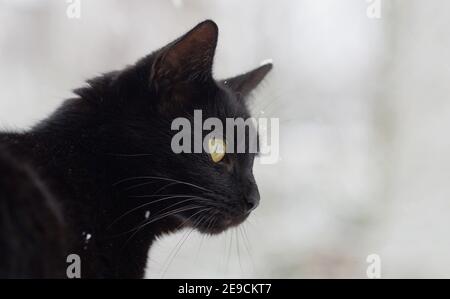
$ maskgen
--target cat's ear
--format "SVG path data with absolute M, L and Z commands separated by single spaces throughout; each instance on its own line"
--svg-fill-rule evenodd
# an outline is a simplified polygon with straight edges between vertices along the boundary
M 273 67 L 273 64 L 271 62 L 261 63 L 261 66 L 253 70 L 246 73 L 229 79 L 223 80 L 223 84 L 230 88 L 235 92 L 238 93 L 244 97 L 248 95 L 252 90 L 256 88 L 270 71 Z
M 158 52 L 155 60 L 152 65 L 151 76 L 152 81 L 160 84 L 165 82 L 172 83 L 190 81 L 200 81 L 212 78 L 212 69 L 215 50 L 217 45 L 218 35 L 218 27 L 213 21 L 208 20 L 199 24 L 183 36 L 166 46 Z

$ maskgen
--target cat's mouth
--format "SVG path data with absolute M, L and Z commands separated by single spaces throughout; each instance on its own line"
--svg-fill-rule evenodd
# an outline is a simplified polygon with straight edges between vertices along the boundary
M 211 225 L 206 224 L 197 226 L 197 228 L 201 233 L 210 234 L 219 234 L 230 228 L 235 227 L 241 224 L 247 219 L 250 214 L 248 213 L 249 214 L 244 214 L 240 216 L 235 216 L 233 217 L 229 216 L 227 217 L 223 215 L 217 215 Z
M 235 227 L 243 223 L 248 217 L 251 213 L 246 213 L 238 215 L 231 215 L 220 212 L 214 212 L 214 213 L 202 215 L 197 217 L 190 217 L 194 219 L 189 219 L 184 221 L 186 227 L 191 227 L 197 229 L 200 233 L 214 235 L 219 234 L 225 231 L 230 228 Z
M 215 235 L 223 232 L 230 228 L 236 227 L 244 222 L 258 205 L 259 201 L 259 194 L 256 188 L 256 192 L 251 196 L 240 199 L 236 198 L 225 198 L 218 195 L 213 196 L 209 195 L 204 197 L 196 197 L 199 202 L 194 202 L 193 206 L 187 208 L 187 209 L 175 215 L 178 220 L 178 228 L 192 228 L 204 234 Z

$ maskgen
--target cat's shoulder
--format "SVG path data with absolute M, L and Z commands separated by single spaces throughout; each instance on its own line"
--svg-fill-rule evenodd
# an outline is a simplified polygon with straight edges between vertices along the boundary
M 63 221 L 57 202 L 51 195 L 39 178 L 28 165 L 15 158 L 13 154 L 0 144 L 0 245 L 2 253 L 2 260 L 0 264 L 0 278 L 57 277 L 62 277 L 61 268 L 64 261 L 63 256 L 64 249 L 63 232 L 64 228 Z

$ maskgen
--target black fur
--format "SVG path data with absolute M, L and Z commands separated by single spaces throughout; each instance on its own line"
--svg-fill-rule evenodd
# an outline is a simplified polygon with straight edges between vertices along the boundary
M 0 250 L 1 261 L 0 278 L 32 278 L 36 277 L 55 278 L 64 278 L 65 247 L 64 228 L 60 207 L 33 171 L 25 166 L 17 162 L 3 150 L 0 153 L 0 168 L 1 172 L 0 181 Z
M 228 154 L 223 162 L 215 164 L 207 153 L 195 154 L 174 154 L 170 147 L 172 136 L 177 132 L 171 131 L 171 121 L 178 116 L 191 118 L 194 109 L 202 109 L 204 118 L 213 116 L 222 119 L 249 116 L 244 96 L 259 83 L 272 66 L 265 66 L 247 74 L 222 82 L 212 79 L 212 64 L 218 35 L 217 26 L 211 21 L 205 21 L 179 39 L 121 71 L 112 72 L 89 81 L 87 86 L 75 91 L 78 97 L 68 100 L 52 115 L 27 132 L 0 134 L 0 144 L 5 148 L 0 151 L 0 248 L 1 252 L 0 277 L 65 277 L 66 255 L 77 254 L 81 257 L 81 273 L 83 278 L 143 278 L 149 248 L 157 236 L 188 226 L 195 227 L 203 233 L 218 233 L 245 220 L 249 213 L 257 204 L 259 196 L 252 172 L 254 154 Z

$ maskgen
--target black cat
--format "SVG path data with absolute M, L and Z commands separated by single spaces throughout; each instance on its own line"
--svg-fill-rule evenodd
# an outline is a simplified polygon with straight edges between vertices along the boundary
M 68 100 L 52 115 L 29 131 L 18 133 L 0 133 L 0 144 L 3 148 L 0 152 L 0 277 L 66 277 L 66 256 L 77 253 L 81 259 L 81 277 L 86 278 L 140 278 L 144 276 L 148 250 L 157 236 L 185 227 L 194 227 L 203 233 L 216 234 L 241 223 L 258 204 L 259 194 L 252 172 L 255 153 L 228 154 L 215 160 L 207 152 L 192 154 L 185 153 L 175 154 L 171 148 L 171 140 L 176 132 L 171 130 L 171 121 L 178 117 L 192 118 L 194 109 L 202 110 L 204 117 L 230 118 L 249 117 L 245 99 L 272 68 L 271 64 L 264 65 L 246 74 L 223 81 L 215 81 L 212 76 L 212 66 L 219 30 L 213 21 L 204 21 L 180 38 L 123 70 L 112 72 L 88 81 L 88 86 L 74 91 L 78 97 Z

